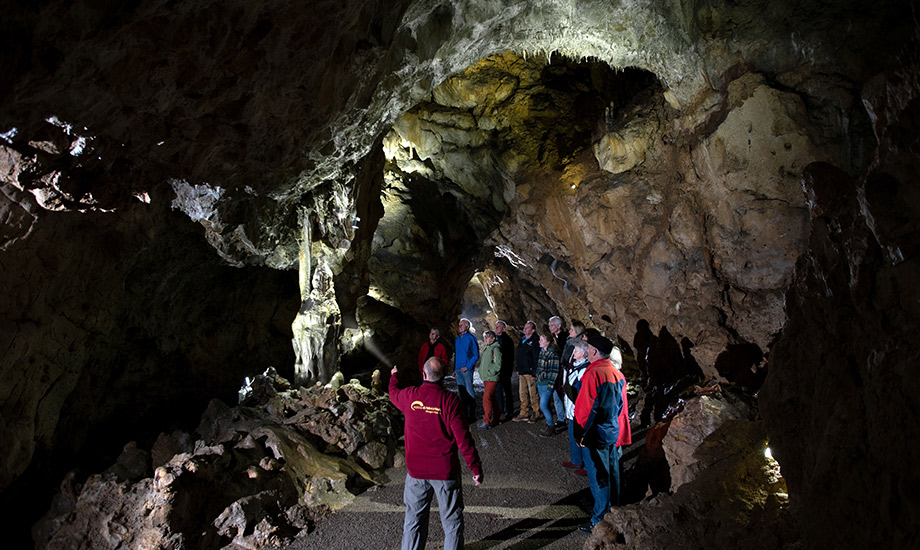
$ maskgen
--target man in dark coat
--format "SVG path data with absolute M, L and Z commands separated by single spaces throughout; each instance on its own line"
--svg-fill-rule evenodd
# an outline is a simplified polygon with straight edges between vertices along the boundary
M 500 320 L 496 322 L 494 332 L 498 338 L 502 356 L 502 362 L 499 377 L 499 385 L 496 393 L 502 411 L 503 421 L 511 420 L 514 415 L 514 410 L 513 395 L 511 385 L 511 381 L 514 365 L 514 353 L 515 347 L 512 338 L 506 331 L 507 326 L 504 321 Z
M 519 377 L 519 390 L 521 406 L 520 414 L 512 420 L 517 421 L 528 421 L 535 422 L 541 415 L 539 407 L 539 399 L 534 377 L 536 371 L 538 358 L 540 350 L 538 341 L 539 337 L 536 333 L 536 326 L 534 322 L 529 320 L 524 325 L 524 338 L 517 348 L 516 361 L 516 366 Z

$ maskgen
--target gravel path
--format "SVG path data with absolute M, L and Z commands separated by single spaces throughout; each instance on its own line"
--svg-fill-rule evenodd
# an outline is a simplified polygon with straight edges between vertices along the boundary
M 587 536 L 577 526 L 586 521 L 592 504 L 587 478 L 578 476 L 560 465 L 568 459 L 567 432 L 548 438 L 537 436 L 545 424 L 542 420 L 538 423 L 508 422 L 488 430 L 471 429 L 483 463 L 485 481 L 480 487 L 473 486 L 471 473 L 463 463 L 463 486 L 465 506 L 465 548 L 474 550 L 499 549 L 581 549 Z M 406 467 L 394 467 L 386 472 L 389 482 L 360 494 L 352 504 L 320 521 L 312 533 L 288 546 L 288 550 L 326 550 L 349 549 L 370 550 L 399 548 L 402 532 L 403 512 L 402 496 Z M 427 549 L 443 548 L 443 535 L 435 500 L 432 507 Z

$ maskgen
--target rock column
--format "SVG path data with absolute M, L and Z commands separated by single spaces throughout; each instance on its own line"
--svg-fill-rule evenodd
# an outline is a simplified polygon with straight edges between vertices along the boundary
M 299 311 L 292 324 L 293 336 L 292 341 L 295 353 L 295 385 L 302 385 L 328 381 L 335 369 L 333 354 L 337 348 L 337 334 L 341 316 L 334 294 L 332 269 L 326 261 L 318 258 L 315 267 L 312 262 L 309 211 L 305 211 L 301 217 L 301 233 L 299 257 L 299 284 L 302 303 Z M 331 353 L 325 353 L 328 347 Z

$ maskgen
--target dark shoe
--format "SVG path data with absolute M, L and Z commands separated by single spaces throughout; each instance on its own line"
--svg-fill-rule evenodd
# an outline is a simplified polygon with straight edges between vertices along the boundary
M 583 467 L 581 465 L 577 465 L 571 462 L 567 461 L 561 463 L 564 468 L 574 469 L 578 469 Z
M 544 429 L 539 432 L 540 437 L 550 437 L 554 436 L 556 432 L 555 431 L 552 426 L 547 425 Z
M 555 432 L 556 433 L 560 433 L 566 431 L 567 431 L 567 426 L 565 422 L 561 422 L 557 421 L 554 426 Z
M 582 532 L 589 533 L 593 530 L 593 526 L 590 522 L 591 521 L 579 525 L 579 530 Z
M 537 422 L 538 420 L 538 418 L 534 415 L 530 415 L 532 416 L 528 417 L 527 421 L 529 424 L 533 424 Z
M 512 419 L 515 422 L 519 422 L 528 421 L 529 419 L 530 418 L 526 415 L 522 414 Z
M 574 474 L 579 475 L 577 476 L 587 477 L 587 475 L 588 475 L 586 470 L 582 468 L 581 468 L 574 470 Z

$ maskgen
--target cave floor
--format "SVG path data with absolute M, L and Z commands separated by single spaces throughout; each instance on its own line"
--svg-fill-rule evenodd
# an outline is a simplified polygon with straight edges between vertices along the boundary
M 465 546 L 466 550 L 507 549 L 581 549 L 588 535 L 578 530 L 578 526 L 586 521 L 593 503 L 586 479 L 561 466 L 561 462 L 569 460 L 567 434 L 563 432 L 548 439 L 537 434 L 545 425 L 542 420 L 534 424 L 523 422 L 507 422 L 488 430 L 471 429 L 483 463 L 485 481 L 480 487 L 473 486 L 470 471 L 463 464 L 463 484 L 465 507 Z M 354 548 L 372 549 L 400 548 L 404 508 L 402 497 L 406 469 L 403 465 L 386 471 L 389 482 L 358 495 L 353 503 L 318 522 L 315 530 L 288 546 L 289 550 L 320 550 Z M 443 548 L 443 536 L 435 500 L 432 507 L 427 548 Z M 638 453 L 629 452 L 645 443 L 640 434 L 635 434 L 633 447 L 624 454 L 627 460 Z

